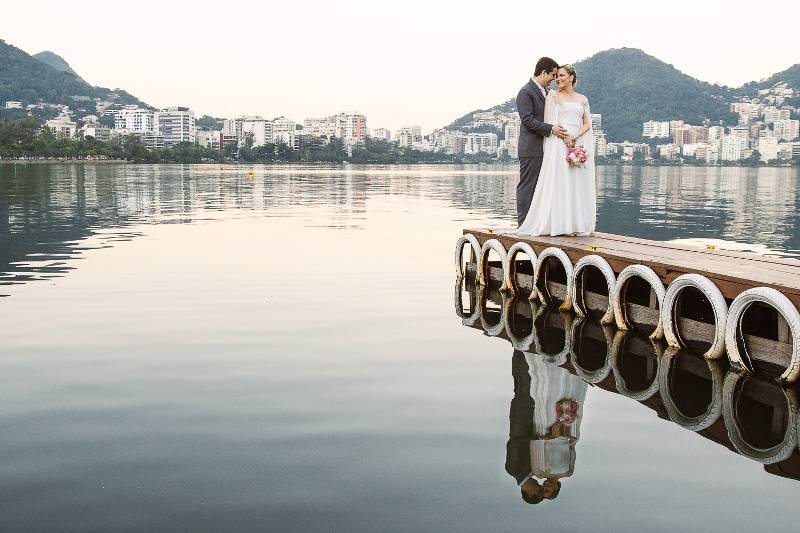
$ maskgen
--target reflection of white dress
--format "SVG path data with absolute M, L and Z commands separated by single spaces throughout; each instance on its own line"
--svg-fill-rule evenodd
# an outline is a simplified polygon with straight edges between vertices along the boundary
M 594 151 L 594 140 L 591 128 L 586 133 L 576 140 L 576 145 L 582 146 L 589 157 L 585 165 L 581 167 L 572 167 L 566 162 L 567 152 L 567 145 L 554 134 L 544 139 L 544 153 L 542 165 L 537 184 L 528 213 L 524 222 L 514 233 L 528 235 L 586 235 L 595 230 L 596 206 Z M 551 124 L 561 124 L 572 136 L 582 127 L 584 114 L 591 116 L 588 102 L 560 102 L 556 92 L 552 90 L 547 97 L 544 121 Z
M 541 478 L 571 476 L 574 470 L 575 456 L 575 445 L 579 437 L 579 429 L 583 414 L 583 405 L 587 388 L 586 382 L 559 366 L 546 362 L 537 354 L 527 354 L 526 358 L 528 363 L 531 377 L 531 396 L 534 401 L 534 432 L 539 438 L 530 442 L 532 474 Z M 575 402 L 577 408 L 573 421 L 565 426 L 563 434 L 552 438 L 547 435 L 559 420 L 559 402 Z

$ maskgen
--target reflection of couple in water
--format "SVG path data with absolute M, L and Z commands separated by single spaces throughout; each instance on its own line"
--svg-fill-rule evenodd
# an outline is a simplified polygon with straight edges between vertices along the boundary
M 506 471 L 518 481 L 523 501 L 533 504 L 539 503 L 544 499 L 553 499 L 558 496 L 561 486 L 560 478 L 571 476 L 575 465 L 575 448 L 579 435 L 579 431 L 587 385 L 583 380 L 558 366 L 545 362 L 540 355 L 523 353 L 515 350 L 512 361 L 512 373 L 514 381 L 514 397 L 511 402 L 509 439 L 507 445 Z

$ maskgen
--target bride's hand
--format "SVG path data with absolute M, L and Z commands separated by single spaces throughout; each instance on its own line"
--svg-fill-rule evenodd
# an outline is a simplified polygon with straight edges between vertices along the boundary
M 563 140 L 568 147 L 571 147 L 575 145 L 575 139 L 572 137 L 568 135 L 564 137 Z

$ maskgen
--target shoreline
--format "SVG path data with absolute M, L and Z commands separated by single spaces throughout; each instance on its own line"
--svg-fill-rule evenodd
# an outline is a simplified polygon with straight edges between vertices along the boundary
M 204 161 L 187 163 L 175 162 L 160 162 L 156 163 L 142 162 L 136 162 L 120 159 L 0 159 L 0 165 L 7 164 L 44 164 L 120 164 L 143 165 L 248 165 L 291 166 L 295 165 L 312 166 L 343 166 L 348 165 L 355 166 L 434 165 L 506 166 L 517 165 L 519 160 L 488 162 L 423 161 L 411 162 L 380 163 L 376 162 L 356 163 L 343 162 L 301 161 L 286 162 L 282 161 L 260 162 L 226 161 Z M 624 162 L 608 162 L 596 164 L 597 167 L 673 167 L 708 168 L 800 168 L 798 165 L 716 165 L 676 164 L 632 164 Z

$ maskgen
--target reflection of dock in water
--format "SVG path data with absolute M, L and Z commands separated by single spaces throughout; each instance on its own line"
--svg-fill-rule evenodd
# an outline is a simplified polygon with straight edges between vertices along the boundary
M 750 459 L 762 463 L 766 471 L 775 475 L 800 480 L 800 456 L 797 433 L 800 422 L 796 387 L 781 386 L 773 381 L 734 371 L 725 360 L 705 359 L 687 350 L 672 348 L 639 332 L 624 332 L 600 323 L 530 301 L 525 297 L 510 297 L 496 290 L 460 280 L 456 285 L 455 300 L 456 310 L 465 325 L 481 330 L 486 334 L 508 340 L 516 350 L 562 368 L 586 382 L 613 393 L 624 395 L 650 408 L 659 416 Z

